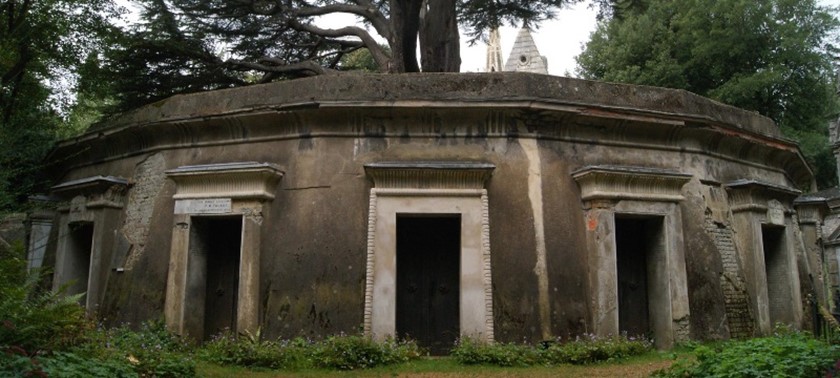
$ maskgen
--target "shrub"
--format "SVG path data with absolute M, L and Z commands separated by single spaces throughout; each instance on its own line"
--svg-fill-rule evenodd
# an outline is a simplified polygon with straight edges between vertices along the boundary
M 22 377 L 26 376 L 61 377 L 99 377 L 106 378 L 115 377 L 120 378 L 125 377 L 129 378 L 138 376 L 129 362 L 123 359 L 95 359 L 72 352 L 55 352 L 48 355 L 33 357 L 29 357 L 22 354 L 14 353 L 10 350 L 5 354 L 0 355 L 0 376 L 9 376 Z
M 420 357 L 421 352 L 418 346 L 413 341 L 400 342 L 390 339 L 383 342 L 376 342 L 364 336 L 331 336 L 319 344 L 315 353 L 316 364 L 321 367 L 345 370 L 364 369 L 384 365 L 406 362 Z
M 107 359 L 94 359 L 71 352 L 56 352 L 40 360 L 40 367 L 46 376 L 55 377 L 100 377 L 107 378 L 138 377 L 138 374 L 127 360 L 112 357 Z
M 528 366 L 536 364 L 542 364 L 549 365 L 566 363 L 571 364 L 585 364 L 603 361 L 620 359 L 645 353 L 650 350 L 652 346 L 650 342 L 646 340 L 621 337 L 600 338 L 593 336 L 589 336 L 564 343 L 558 341 L 550 343 L 542 349 L 527 345 L 498 343 L 490 344 L 467 338 L 461 339 L 453 350 L 451 355 L 461 364 L 482 364 L 502 366 Z
M 470 365 L 475 364 L 484 364 L 501 366 L 505 367 L 516 366 L 529 366 L 538 362 L 538 352 L 532 347 L 527 345 L 515 344 L 495 343 L 491 344 L 469 338 L 461 338 L 451 352 L 451 356 L 455 358 L 459 363 Z
M 158 320 L 143 323 L 138 331 L 134 331 L 125 326 L 110 330 L 104 332 L 104 339 L 92 347 L 95 355 L 97 348 L 104 348 L 106 357 L 119 358 L 130 362 L 136 372 L 142 376 L 167 377 L 186 377 L 195 376 L 195 362 L 186 354 L 192 348 L 183 341 L 167 331 L 163 322 Z
M 96 329 L 95 325 L 86 317 L 85 309 L 78 304 L 83 295 L 65 296 L 61 290 L 55 292 L 38 287 L 44 273 L 39 271 L 27 272 L 25 254 L 22 246 L 16 246 L 8 251 L 0 251 L 0 375 L 22 376 L 33 375 L 61 376 L 126 377 L 134 376 L 181 377 L 195 376 L 195 365 L 184 353 L 188 347 L 166 331 L 162 322 L 144 323 L 138 333 L 123 327 L 108 331 Z
M 70 347 L 82 343 L 85 339 L 85 334 L 93 328 L 93 324 L 86 318 L 84 308 L 77 303 L 83 295 L 65 296 L 61 291 L 55 292 L 39 288 L 38 284 L 44 273 L 40 271 L 27 272 L 25 253 L 23 245 L 16 245 L 7 251 L 0 253 L 0 351 L 13 347 L 21 349 L 29 355 Z
M 550 344 L 540 353 L 542 362 L 548 364 L 586 364 L 621 359 L 646 353 L 653 348 L 649 340 L 616 336 L 601 338 L 592 335 L 588 335 L 565 343 L 558 342 Z
M 303 339 L 297 339 L 285 342 L 261 341 L 258 335 L 254 337 L 238 337 L 228 332 L 215 336 L 203 346 L 198 355 L 203 359 L 223 365 L 233 365 L 249 367 L 259 367 L 277 369 L 290 369 L 311 367 L 312 363 L 307 353 L 312 349 L 311 343 Z
M 656 372 L 656 377 L 758 377 L 762 376 L 773 377 L 816 377 L 827 371 L 840 357 L 840 347 L 827 345 L 806 333 L 794 332 L 782 332 L 773 336 L 742 341 L 732 341 L 713 347 L 701 346 L 695 349 L 697 361 L 680 361 L 670 368 Z
M 420 350 L 414 342 L 398 342 L 391 340 L 376 342 L 368 338 L 359 336 L 332 336 L 321 342 L 316 343 L 299 338 L 289 341 L 260 341 L 259 336 L 237 337 L 228 332 L 215 337 L 203 347 L 199 354 L 203 359 L 223 365 L 232 365 L 278 369 L 295 369 L 317 367 L 345 370 L 361 369 L 404 362 L 417 358 L 421 355 Z

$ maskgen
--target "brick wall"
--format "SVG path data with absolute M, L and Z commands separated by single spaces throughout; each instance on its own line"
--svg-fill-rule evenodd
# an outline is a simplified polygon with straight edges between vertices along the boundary
M 731 337 L 736 338 L 744 338 L 754 336 L 754 318 L 749 305 L 749 297 L 746 291 L 744 278 L 741 274 L 740 264 L 733 238 L 733 231 L 730 224 L 726 223 L 715 222 L 711 216 L 711 212 L 706 212 L 704 228 L 712 238 L 721 256 L 724 270 L 720 276 L 721 285 L 724 292 L 725 300 L 726 317 Z
M 121 232 L 131 245 L 131 249 L 125 264 L 125 269 L 130 270 L 143 253 L 149 232 L 149 228 L 154 209 L 155 202 L 166 180 L 164 158 L 159 154 L 155 154 L 138 164 L 132 178 L 134 184 L 129 193 L 124 225 Z

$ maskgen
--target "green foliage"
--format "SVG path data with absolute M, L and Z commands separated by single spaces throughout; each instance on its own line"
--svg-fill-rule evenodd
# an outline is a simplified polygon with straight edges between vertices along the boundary
M 374 59 L 369 50 L 365 49 L 359 49 L 343 56 L 340 61 L 339 66 L 340 70 L 353 71 L 375 72 L 379 70 Z
M 298 369 L 314 366 L 310 354 L 312 348 L 309 341 L 300 338 L 285 342 L 263 341 L 256 338 L 237 337 L 230 333 L 224 333 L 214 337 L 211 341 L 207 342 L 198 353 L 200 358 L 222 365 L 233 365 L 249 367 L 258 367 L 276 369 Z
M 35 193 L 36 189 L 45 187 L 44 180 L 39 171 L 43 168 L 41 161 L 51 147 L 55 139 L 54 131 L 59 129 L 61 124 L 60 118 L 56 113 L 45 106 L 49 95 L 48 90 L 37 83 L 21 90 L 27 101 L 19 101 L 15 106 L 15 112 L 11 114 L 4 120 L 0 117 L 0 212 L 7 212 L 19 209 L 21 204 L 25 202 L 28 195 Z
M 130 363 L 136 372 L 142 376 L 169 377 L 187 377 L 195 375 L 195 362 L 187 355 L 191 348 L 182 340 L 167 331 L 162 320 L 143 323 L 139 330 L 135 331 L 125 326 L 101 332 L 99 340 L 88 344 L 86 349 L 91 355 L 113 359 L 117 358 Z
M 7 348 L 4 355 L 0 355 L 0 373 L 14 375 L 39 375 L 65 377 L 190 377 L 195 376 L 195 363 L 187 355 L 187 346 L 168 333 L 160 322 L 144 323 L 139 331 L 133 331 L 125 327 L 109 330 L 89 330 L 85 343 L 33 356 L 28 355 L 22 348 Z
M 236 337 L 229 333 L 216 336 L 197 353 L 202 359 L 222 365 L 232 365 L 278 369 L 300 369 L 316 367 L 345 370 L 363 369 L 405 362 L 417 358 L 422 354 L 414 342 L 398 342 L 391 340 L 376 342 L 361 336 L 334 336 L 318 343 L 299 338 L 289 341 L 262 341 L 257 337 Z
M 836 174 L 828 145 L 827 122 L 838 113 L 835 76 L 830 51 L 838 45 L 837 32 L 840 23 L 827 9 L 818 7 L 815 0 L 773 0 L 763 1 L 741 0 L 646 0 L 625 10 L 622 15 L 600 23 L 578 59 L 578 72 L 583 78 L 685 89 L 737 107 L 755 111 L 772 119 L 780 126 L 784 134 L 800 142 L 805 157 L 815 170 L 819 185 L 823 187 L 836 184 Z
M 166 331 L 162 322 L 144 323 L 137 332 L 125 327 L 108 330 L 97 330 L 85 314 L 85 309 L 78 304 L 83 294 L 65 297 L 61 291 L 55 292 L 39 288 L 42 271 L 27 272 L 24 248 L 19 245 L 0 253 L 0 376 L 16 376 L 39 375 L 66 377 L 129 377 L 144 376 L 167 377 L 187 377 L 195 375 L 195 363 L 186 356 L 188 346 Z
M 20 107 L 29 108 L 46 107 L 41 98 L 31 99 L 27 95 L 38 88 L 47 88 L 47 82 L 52 80 L 52 85 L 73 85 L 73 79 L 87 58 L 103 48 L 106 37 L 117 32 L 109 20 L 119 14 L 120 10 L 112 0 L 7 0 L 0 7 L 0 122 L 6 123 Z M 54 98 L 54 107 L 63 108 L 65 97 Z M 63 79 L 65 83 L 57 83 Z
M 112 358 L 108 359 L 94 359 L 70 352 L 57 352 L 40 359 L 40 368 L 47 376 L 64 377 L 100 377 L 104 378 L 113 377 L 139 377 L 129 362 L 123 359 Z
M 224 65 L 219 53 L 217 43 L 224 39 L 209 40 L 199 26 L 189 27 L 183 17 L 172 11 L 166 2 L 158 0 L 144 0 L 137 3 L 143 4 L 142 23 L 131 25 L 131 30 L 122 35 L 105 52 L 108 79 L 112 86 L 110 90 L 116 100 L 113 111 L 125 111 L 178 94 L 217 89 L 246 84 L 243 74 Z M 274 33 L 260 36 L 254 35 L 250 43 L 257 44 L 263 38 L 277 38 Z
M 495 365 L 504 367 L 519 366 L 530 366 L 538 363 L 539 358 L 537 350 L 530 346 L 522 344 L 504 343 L 496 343 L 490 344 L 481 341 L 468 338 L 462 338 L 451 352 L 451 356 L 455 358 L 459 363 L 470 365 L 478 364 Z
M 821 376 L 840 359 L 840 347 L 828 345 L 811 337 L 809 334 L 796 332 L 781 332 L 773 336 L 742 341 L 732 341 L 713 347 L 701 346 L 695 349 L 696 361 L 681 360 L 668 369 L 657 371 L 655 377 L 812 377 Z
M 420 357 L 421 353 L 416 343 L 410 341 L 406 342 L 398 342 L 392 339 L 381 342 L 374 341 L 367 337 L 359 336 L 345 336 L 331 336 L 319 344 L 315 354 L 316 364 L 321 367 L 345 370 L 363 369 L 406 362 Z
M 566 364 L 588 364 L 606 361 L 617 360 L 646 353 L 652 349 L 651 343 L 647 340 L 622 337 L 613 337 L 603 338 L 587 335 L 586 337 L 564 342 L 560 341 L 549 343 L 543 348 L 537 348 L 522 344 L 507 344 L 501 343 L 489 344 L 467 338 L 460 340 L 452 352 L 452 356 L 462 364 L 480 364 L 504 366 L 529 366 L 537 364 L 549 365 Z
M 652 349 L 652 344 L 647 340 L 615 336 L 603 338 L 588 335 L 584 338 L 580 338 L 564 343 L 553 343 L 541 352 L 541 358 L 544 363 L 553 364 L 588 364 L 606 361 L 617 360 L 646 353 Z
M 302 77 L 358 68 L 382 72 L 412 72 L 423 71 L 458 71 L 460 66 L 459 25 L 474 42 L 493 28 L 505 24 L 536 23 L 551 18 L 560 6 L 581 0 L 496 1 L 492 0 L 419 0 L 366 2 L 321 0 L 309 1 L 250 2 L 219 0 L 137 0 L 144 9 L 141 22 L 135 24 L 122 46 L 108 53 L 119 109 L 124 110 L 163 99 L 170 95 Z M 352 13 L 357 19 L 346 25 L 334 25 L 329 29 L 316 25 L 317 16 Z
M 77 118 L 68 123 L 64 116 L 76 112 L 80 116 L 92 109 L 89 102 L 73 105 L 74 92 L 83 91 L 94 94 L 84 88 L 84 83 L 101 82 L 101 76 L 93 75 L 88 63 L 108 42 L 107 36 L 119 33 L 108 21 L 119 13 L 119 9 L 112 0 L 6 0 L 0 4 L 0 212 L 18 210 L 34 190 L 50 186 L 40 173 L 43 169 L 41 162 L 57 137 L 71 135 L 86 127 L 98 115 L 90 114 L 85 116 L 88 121 Z
M 82 295 L 65 296 L 61 293 L 41 289 L 38 285 L 41 272 L 27 272 L 24 247 L 17 245 L 6 254 L 0 253 L 0 350 L 11 348 L 24 351 L 30 356 L 40 352 L 48 352 L 77 345 L 85 340 L 85 333 L 92 329 L 92 324 L 85 318 L 85 310 L 78 304 Z

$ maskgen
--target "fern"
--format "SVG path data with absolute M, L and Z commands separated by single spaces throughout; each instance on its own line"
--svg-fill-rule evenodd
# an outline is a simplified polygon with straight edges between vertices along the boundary
M 37 270 L 27 271 L 24 248 L 17 244 L 0 259 L 0 350 L 12 347 L 21 349 L 32 355 L 41 352 L 79 344 L 84 338 L 85 332 L 91 328 L 91 323 L 85 318 L 85 310 L 78 304 L 83 294 L 65 296 L 63 290 L 56 291 L 44 290 L 39 286 L 47 271 Z

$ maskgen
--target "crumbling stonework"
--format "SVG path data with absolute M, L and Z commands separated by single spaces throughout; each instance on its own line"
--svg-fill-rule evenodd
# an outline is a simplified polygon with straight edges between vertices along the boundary
M 731 336 L 735 338 L 745 338 L 754 336 L 754 321 L 749 304 L 749 298 L 744 284 L 744 280 L 740 272 L 742 271 L 733 239 L 733 234 L 731 225 L 713 221 L 709 211 L 705 219 L 705 230 L 712 238 L 721 256 L 724 270 L 720 276 L 720 282 L 723 289 L 726 309 L 727 322 Z
M 149 226 L 151 222 L 155 204 L 166 180 L 165 171 L 165 161 L 162 154 L 157 153 L 148 157 L 136 166 L 133 176 L 133 185 L 130 191 L 125 213 L 125 220 L 122 230 L 122 234 L 130 244 L 124 264 L 125 270 L 131 270 L 144 252 L 147 239 L 149 235 Z

